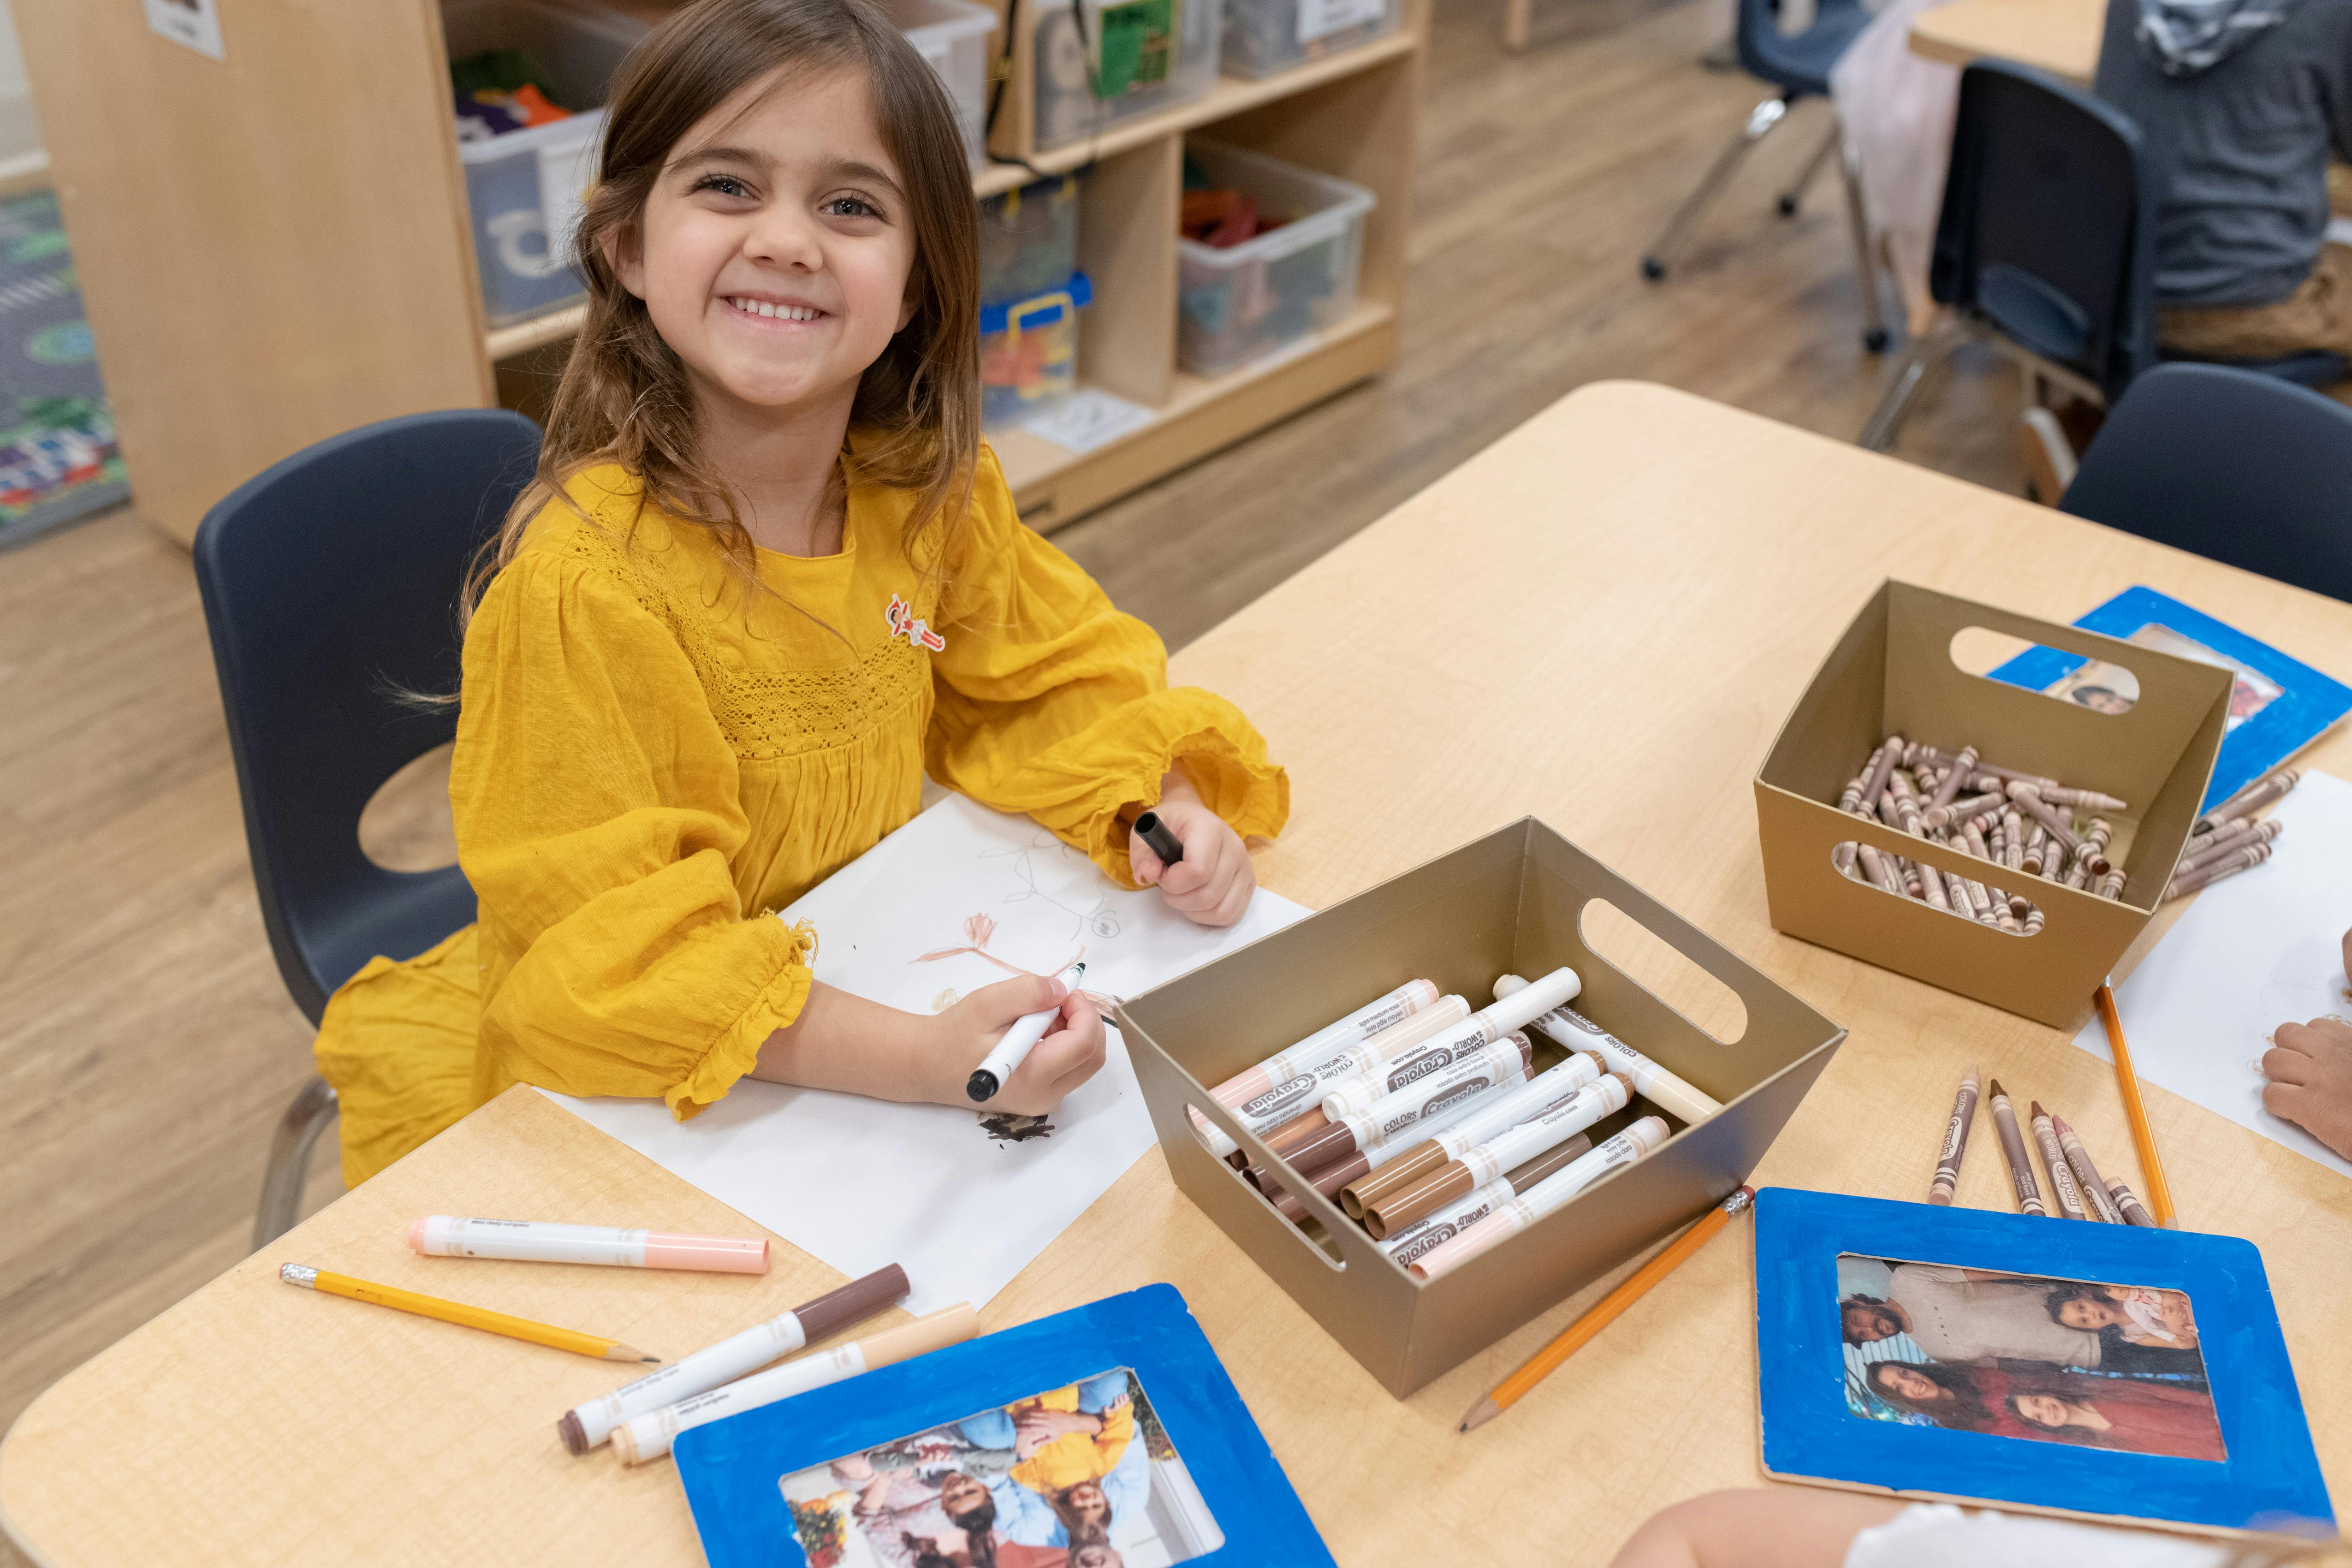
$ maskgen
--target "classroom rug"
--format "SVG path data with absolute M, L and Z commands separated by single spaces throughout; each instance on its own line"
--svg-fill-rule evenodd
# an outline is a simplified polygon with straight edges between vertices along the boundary
M 0 548 L 6 548 L 125 500 L 129 487 L 54 192 L 43 190 L 0 202 Z

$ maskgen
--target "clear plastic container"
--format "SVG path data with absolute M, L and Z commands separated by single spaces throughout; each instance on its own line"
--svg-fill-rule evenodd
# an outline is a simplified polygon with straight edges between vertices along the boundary
M 542 71 L 551 98 L 576 112 L 559 121 L 459 145 L 486 311 L 492 325 L 503 325 L 559 307 L 582 294 L 584 286 L 567 262 L 569 239 L 577 224 L 582 196 L 593 179 L 607 87 L 624 58 L 650 28 L 628 16 L 528 0 L 446 0 L 442 12 L 449 58 L 458 60 L 488 50 L 520 49 Z
M 1402 0 L 1223 0 L 1222 57 L 1225 73 L 1255 79 L 1367 43 L 1395 31 L 1402 22 Z
M 936 70 L 952 99 L 971 163 L 976 170 L 984 164 L 988 74 L 988 37 L 996 25 L 996 15 L 986 7 L 962 0 L 883 0 L 883 9 Z
M 1208 95 L 1218 78 L 1223 0 L 1042 0 L 1034 29 L 1034 144 L 1039 152 L 1066 146 L 1132 116 L 1160 111 Z
M 1068 174 L 1040 181 L 980 202 L 980 298 L 984 303 L 1027 298 L 1056 289 L 1077 269 L 1076 242 L 1079 203 L 1079 175 Z
M 1238 188 L 1256 200 L 1263 215 L 1286 218 L 1282 226 L 1235 247 L 1221 249 L 1181 237 L 1178 240 L 1178 356 L 1181 369 L 1200 375 L 1218 374 L 1273 352 L 1345 318 L 1355 304 L 1364 219 L 1375 204 L 1374 193 L 1364 187 L 1255 153 L 1188 139 L 1184 156 L 1211 185 Z
M 1031 298 L 983 307 L 981 318 L 981 364 L 984 425 L 1016 424 L 1059 406 L 1076 387 L 1078 311 L 1091 302 L 1091 283 L 1083 272 L 1072 272 L 1062 286 Z

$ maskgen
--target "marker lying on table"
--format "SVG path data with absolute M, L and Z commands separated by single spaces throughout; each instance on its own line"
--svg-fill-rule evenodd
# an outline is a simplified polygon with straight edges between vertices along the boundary
M 436 1215 L 414 1220 L 408 1234 L 409 1246 L 420 1255 L 755 1274 L 767 1272 L 770 1245 L 761 1238 L 717 1237 L 547 1222 L 507 1220 Z
M 977 1332 L 977 1315 L 968 1302 L 960 1304 L 814 1355 L 806 1356 L 635 1417 L 613 1432 L 614 1446 L 625 1464 L 641 1464 L 669 1453 L 677 1436 L 684 1431 L 969 1340 Z
M 612 1393 L 576 1406 L 558 1420 L 558 1432 L 570 1453 L 582 1456 L 601 1444 L 624 1422 L 744 1377 L 762 1366 L 887 1308 L 906 1294 L 909 1285 L 901 1266 L 893 1264 L 669 1364 Z
M 1182 843 L 1155 813 L 1148 811 L 1139 816 L 1134 825 L 1136 833 L 1164 866 L 1174 866 L 1184 858 Z
M 1722 1104 L 1562 1004 L 1530 1019 L 1532 1026 L 1569 1050 L 1591 1051 L 1600 1055 L 1603 1065 L 1630 1078 L 1636 1093 L 1687 1124 L 1701 1121 L 1719 1111 Z M 1496 981 L 1495 990 L 1498 998 L 1517 994 L 1528 984 L 1517 975 L 1507 973 Z
M 965 1088 L 969 1097 L 974 1103 L 984 1102 L 997 1094 L 1060 1015 L 1060 1002 L 1054 1005 L 1016 1019 L 971 1074 Z M 1058 976 L 1069 990 L 1076 990 L 1087 971 L 1083 962 L 1075 963 Z
M 279 1277 L 286 1283 L 561 1350 L 607 1361 L 656 1363 L 659 1359 L 615 1341 L 356 1279 L 290 1262 L 280 1267 Z

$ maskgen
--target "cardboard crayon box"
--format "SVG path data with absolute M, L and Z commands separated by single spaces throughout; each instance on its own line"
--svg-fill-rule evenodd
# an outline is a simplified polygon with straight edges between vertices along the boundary
M 1719 1203 L 1747 1178 L 1843 1038 L 1843 1030 L 1539 821 L 1528 817 L 1120 1005 L 1118 1019 L 1176 1184 L 1391 1393 L 1401 1399 Z M 1591 1187 L 1528 1229 L 1433 1280 L 1419 1281 L 1309 1184 L 1293 1188 L 1315 1223 L 1297 1227 L 1196 1136 L 1187 1109 L 1196 1109 L 1239 1142 L 1255 1164 L 1277 1159 L 1209 1095 L 1213 1086 L 1415 975 L 1484 1006 L 1499 974 L 1539 975 L 1566 964 L 1584 981 L 1576 1009 L 1720 1102 L 1724 1110 L 1695 1126 L 1674 1121 L 1668 1142 Z M 1710 1036 L 1587 945 L 1581 921 L 1592 902 L 1603 900 L 1730 988 L 1746 1011 L 1745 1027 L 1727 1044 Z M 1657 1108 L 1639 1097 L 1591 1131 L 1596 1142 Z M 1565 1053 L 1545 1050 L 1539 1068 Z
M 1892 580 L 1878 589 L 1832 649 L 1773 742 L 1754 785 L 1771 923 L 1779 931 L 2071 1033 L 2089 1019 L 2095 990 L 2150 933 L 2151 920 L 2194 824 L 2224 732 L 2233 683 L 2231 671 Z M 1848 878 L 1832 864 L 1837 844 L 1866 844 L 1963 877 L 1984 879 L 1987 862 L 1837 809 L 1836 800 L 1863 761 L 1891 734 L 1949 751 L 1974 744 L 1988 761 L 2123 799 L 2113 853 L 2127 878 L 2118 900 L 2033 876 L 2011 875 L 2005 889 L 2040 906 L 2045 923 L 2032 935 L 2011 933 Z M 2138 698 L 2126 712 L 2106 713 L 1963 670 L 1953 659 L 1954 638 L 1976 627 L 2124 667 L 2138 680 Z

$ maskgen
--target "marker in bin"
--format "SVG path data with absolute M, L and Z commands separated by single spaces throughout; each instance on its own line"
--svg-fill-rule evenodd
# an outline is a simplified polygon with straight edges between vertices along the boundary
M 966 1086 L 969 1098 L 975 1102 L 986 1102 L 998 1092 L 1050 1028 L 1061 1010 L 1058 1004 L 1019 1018 L 1009 1026 L 994 1048 L 972 1072 Z M 1083 962 L 1073 964 L 1059 976 L 1070 990 L 1076 990 L 1087 971 Z

